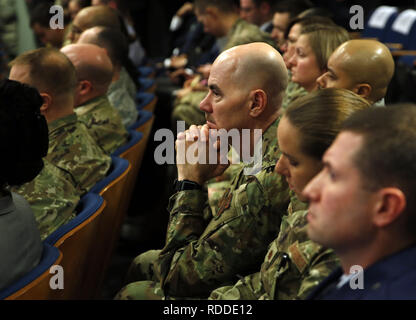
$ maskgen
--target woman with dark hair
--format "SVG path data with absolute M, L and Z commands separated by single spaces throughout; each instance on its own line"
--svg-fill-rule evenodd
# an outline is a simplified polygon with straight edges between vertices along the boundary
M 0 84 L 0 140 L 2 152 L 0 159 L 0 252 L 1 259 L 0 268 L 0 290 L 8 286 L 31 270 L 39 263 L 42 253 L 42 243 L 33 212 L 24 198 L 10 191 L 10 187 L 20 185 L 35 178 L 44 166 L 42 159 L 48 152 L 48 129 L 46 121 L 39 111 L 43 101 L 36 89 L 30 87 L 11 80 L 2 80 Z

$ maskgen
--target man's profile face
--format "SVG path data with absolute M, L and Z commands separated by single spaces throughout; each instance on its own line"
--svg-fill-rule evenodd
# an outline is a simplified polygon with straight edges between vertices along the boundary
M 49 44 L 57 48 L 60 48 L 61 44 L 62 44 L 63 36 L 59 29 L 53 29 L 44 27 L 37 23 L 34 23 L 32 27 L 34 33 L 39 40 L 43 45 L 45 45 Z
M 337 88 L 342 89 L 353 90 L 355 84 L 353 80 L 350 76 L 347 69 L 343 67 L 343 63 L 346 58 L 336 50 L 331 56 L 328 61 L 327 66 L 327 71 L 321 76 L 317 79 L 318 86 L 321 88 Z
M 285 41 L 284 37 L 285 31 L 289 22 L 289 13 L 281 13 L 277 12 L 274 14 L 273 21 L 273 29 L 271 35 L 272 38 L 276 43 L 279 47 L 283 45 Z
M 81 10 L 74 18 L 69 38 L 71 41 L 71 43 L 76 43 L 78 40 L 83 31 L 84 31 L 88 28 L 86 20 L 85 15 L 80 15 L 80 13 L 84 11 Z
M 363 188 L 361 174 L 354 163 L 354 157 L 361 147 L 363 142 L 363 136 L 346 131 L 341 133 L 323 156 L 324 169 L 304 188 L 303 194 L 309 201 L 308 224 L 307 231 L 310 239 L 330 248 L 340 251 L 365 245 L 367 239 L 372 236 L 373 231 L 370 206 L 372 193 Z
M 244 106 L 247 106 L 249 92 L 245 92 L 244 86 L 240 83 L 236 83 L 232 76 L 236 67 L 236 61 L 232 58 L 221 59 L 221 57 L 213 63 L 208 82 L 209 92 L 200 104 L 200 109 L 205 112 L 207 123 L 210 129 L 223 129 L 230 130 L 234 128 L 240 129 L 244 127 L 245 122 L 247 121 L 248 115 L 244 114 Z
M 197 7 L 195 9 L 195 14 L 197 18 L 198 21 L 203 24 L 205 33 L 208 33 L 216 37 L 220 36 L 218 33 L 216 28 L 217 22 L 211 12 L 206 10 L 202 11 Z
M 245 20 L 253 24 L 258 25 L 261 23 L 260 12 L 260 11 L 258 7 L 257 8 L 253 0 L 240 0 L 240 17 Z

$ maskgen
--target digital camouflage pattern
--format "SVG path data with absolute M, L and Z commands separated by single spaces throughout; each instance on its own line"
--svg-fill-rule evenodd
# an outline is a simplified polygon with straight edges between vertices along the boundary
M 286 110 L 290 104 L 292 102 L 299 98 L 304 96 L 308 94 L 308 92 L 302 87 L 298 84 L 290 80 L 286 89 L 282 104 L 282 110 Z M 291 75 L 289 78 L 291 79 Z
M 108 98 L 110 102 L 117 110 L 122 120 L 123 125 L 126 129 L 130 126 L 137 120 L 139 112 L 136 108 L 136 104 L 124 85 L 120 79 L 109 86 L 108 93 Z
M 77 190 L 79 195 L 83 195 L 89 191 L 95 184 L 106 176 L 111 164 L 111 160 L 110 156 L 106 155 L 90 135 L 85 125 L 77 120 L 76 113 L 54 121 L 48 124 L 49 130 L 49 146 L 47 158 L 51 163 L 61 169 L 68 174 Z
M 169 204 L 170 218 L 165 247 L 159 252 L 141 255 L 135 259 L 130 269 L 129 281 L 150 280 L 157 281 L 163 290 L 164 298 L 206 298 L 213 289 L 225 284 L 235 282 L 238 274 L 245 275 L 258 269 L 267 250 L 267 246 L 278 233 L 282 217 L 286 212 L 289 201 L 289 192 L 285 180 L 273 171 L 280 152 L 277 143 L 276 132 L 279 119 L 263 134 L 263 161 L 261 171 L 253 176 L 244 176 L 244 166 L 233 179 L 230 188 L 224 195 L 216 212 L 212 212 L 208 203 L 207 191 L 193 190 L 181 191 L 172 196 Z M 143 287 L 143 283 L 132 283 L 122 289 L 116 298 L 131 299 L 139 299 L 146 298 L 143 290 L 139 291 L 135 290 L 135 285 Z
M 233 286 L 220 287 L 212 292 L 209 299 L 218 300 L 264 300 L 275 299 L 280 300 L 305 299 L 320 282 L 324 279 L 339 265 L 339 261 L 332 250 L 325 248 L 310 240 L 307 235 L 307 215 L 306 204 L 302 204 L 295 196 L 292 200 L 288 210 L 288 215 L 283 217 L 279 235 L 270 245 L 260 271 L 242 278 Z
M 37 177 L 33 180 L 18 187 L 13 187 L 12 191 L 21 195 L 28 201 L 34 213 L 35 217 L 42 239 L 43 240 L 58 228 L 72 219 L 76 214 L 75 210 L 80 198 L 74 186 L 64 178 L 61 170 L 53 165 L 44 158 L 44 167 Z
M 136 84 L 133 81 L 128 73 L 124 67 L 122 67 L 120 73 L 120 78 L 119 80 L 121 84 L 121 86 L 125 88 L 133 100 L 135 100 L 136 94 L 138 90 L 138 88 L 136 88 Z
M 187 128 L 194 124 L 197 125 L 201 125 L 205 123 L 205 113 L 199 109 L 200 102 L 204 99 L 208 91 L 208 87 L 206 91 L 192 91 L 184 97 L 175 101 L 172 113 L 172 120 L 174 125 L 178 121 L 185 121 L 186 127 Z M 226 44 L 222 51 L 229 49 L 235 46 L 256 42 L 266 42 L 275 48 L 275 43 L 271 38 L 269 34 L 260 30 L 258 26 L 249 23 L 242 19 L 238 19 L 226 36 L 227 40 Z
M 246 44 L 256 42 L 263 42 L 267 43 L 273 47 L 276 47 L 276 44 L 271 37 L 270 34 L 263 31 L 261 31 L 259 27 L 246 21 L 242 19 L 238 19 L 230 30 L 227 35 L 227 41 L 225 46 L 222 51 L 224 51 L 238 45 Z
M 86 126 L 90 134 L 98 145 L 108 154 L 113 153 L 118 148 L 127 142 L 128 138 L 128 133 L 124 127 L 120 116 L 115 108 L 110 103 L 107 96 L 105 95 L 93 99 L 83 105 L 76 108 L 75 111 L 78 116 L 79 121 L 83 122 Z

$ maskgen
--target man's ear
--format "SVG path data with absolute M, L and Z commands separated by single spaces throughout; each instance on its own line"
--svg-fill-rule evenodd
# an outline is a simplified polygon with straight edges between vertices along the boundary
M 250 92 L 250 115 L 253 117 L 257 117 L 259 116 L 263 113 L 266 108 L 267 104 L 267 95 L 264 90 L 259 89 L 257 89 Z
M 51 95 L 43 92 L 44 93 L 40 93 L 41 98 L 42 96 L 43 103 L 40 108 L 40 111 L 42 115 L 45 115 L 46 111 L 47 112 L 51 105 L 53 100 Z
M 80 80 L 78 84 L 78 94 L 82 96 L 88 95 L 92 90 L 93 89 L 92 84 L 90 81 L 86 80 Z
M 406 197 L 400 189 L 391 187 L 392 188 L 384 188 L 378 191 L 376 196 L 375 213 L 373 220 L 374 224 L 379 227 L 384 227 L 389 225 L 399 218 L 402 214 L 406 207 Z
M 372 86 L 366 83 L 360 83 L 355 86 L 352 91 L 365 99 L 367 99 L 370 97 L 372 90 Z

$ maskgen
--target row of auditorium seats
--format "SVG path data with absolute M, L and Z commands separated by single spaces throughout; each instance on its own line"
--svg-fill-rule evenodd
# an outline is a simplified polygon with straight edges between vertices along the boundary
M 40 264 L 29 273 L 15 283 L 0 292 L 0 299 L 15 300 L 47 300 L 92 299 L 98 297 L 114 250 L 118 241 L 122 224 L 129 207 L 133 192 L 154 121 L 153 111 L 157 100 L 156 95 L 142 90 L 137 95 L 136 106 L 139 111 L 139 118 L 128 130 L 130 134 L 129 141 L 118 149 L 112 155 L 112 164 L 106 177 L 95 185 L 81 200 L 77 208 L 78 215 L 69 222 L 59 228 L 45 239 L 43 243 L 44 248 Z M 53 289 L 54 277 L 59 285 L 58 270 L 56 274 L 52 268 L 57 265 L 61 266 L 63 271 L 63 290 Z
M 380 6 L 368 15 L 364 29 L 359 36 L 362 38 L 373 38 L 378 40 L 390 48 L 392 55 L 395 60 L 395 70 L 393 78 L 390 83 L 385 99 L 386 103 L 416 102 L 416 94 L 414 84 L 416 84 L 416 10 L 411 8 L 401 8 L 393 6 Z
M 397 57 L 397 60 L 413 68 L 416 57 L 416 10 L 412 9 L 407 9 L 400 11 L 398 7 L 388 6 L 380 6 L 373 11 L 369 16 L 365 24 L 365 27 L 360 37 L 367 38 L 374 38 L 386 44 L 391 50 L 394 57 Z

